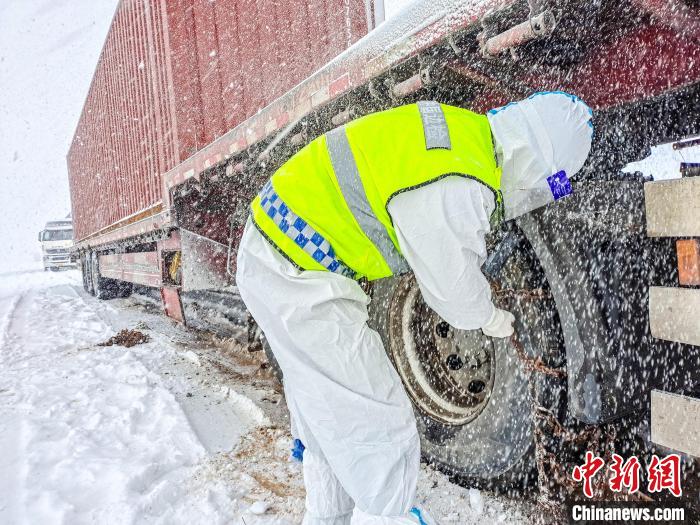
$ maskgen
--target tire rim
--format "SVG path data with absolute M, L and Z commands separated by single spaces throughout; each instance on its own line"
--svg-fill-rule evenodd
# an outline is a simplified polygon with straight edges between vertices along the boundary
M 392 299 L 389 314 L 390 356 L 413 402 L 421 412 L 436 420 L 449 425 L 463 425 L 474 419 L 487 404 L 493 388 L 494 372 L 494 343 L 479 330 L 461 330 L 451 327 L 425 304 L 414 276 L 405 276 Z

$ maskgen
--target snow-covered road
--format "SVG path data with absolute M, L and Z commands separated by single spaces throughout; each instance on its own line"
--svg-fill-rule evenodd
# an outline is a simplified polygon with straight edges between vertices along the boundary
M 120 329 L 135 326 L 134 314 L 97 301 L 83 292 L 77 272 L 40 273 L 0 275 L 0 451 L 0 523 L 133 523 L 137 522 L 188 523 L 232 523 L 253 503 L 244 499 L 245 487 L 227 486 L 214 478 L 204 485 L 195 480 L 203 465 L 218 453 L 232 450 L 243 433 L 265 421 L 265 415 L 246 398 L 233 400 L 215 383 L 203 385 L 192 378 L 200 374 L 196 354 L 150 331 L 152 342 L 128 349 L 120 346 L 96 347 Z M 272 519 L 246 519 L 248 524 Z
M 259 352 L 251 353 L 234 342 L 223 342 L 192 333 L 130 299 L 101 302 L 83 292 L 78 271 L 58 273 L 20 273 L 0 275 L 0 515 L 2 524 L 161 523 L 222 523 L 247 525 L 299 523 L 304 495 L 299 464 L 288 461 L 290 441 L 282 398 Z M 445 523 L 522 523 L 525 511 L 512 503 L 450 484 L 443 475 L 424 467 L 419 489 L 421 500 Z M 137 328 L 151 337 L 149 342 L 130 348 L 98 345 L 123 328 Z

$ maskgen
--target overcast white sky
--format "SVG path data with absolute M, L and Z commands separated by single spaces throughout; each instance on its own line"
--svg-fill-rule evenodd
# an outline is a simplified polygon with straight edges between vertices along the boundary
M 102 45 L 118 0 L 0 0 L 0 247 L 0 272 L 31 267 L 41 267 L 40 250 L 37 235 L 47 220 L 65 217 L 70 212 L 70 204 L 65 157 L 72 138 Z

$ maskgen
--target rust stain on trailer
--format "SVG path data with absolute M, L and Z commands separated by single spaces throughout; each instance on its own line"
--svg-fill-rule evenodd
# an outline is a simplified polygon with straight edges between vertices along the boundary
M 82 243 L 124 227 L 135 223 L 163 212 L 163 204 L 159 202 L 154 205 L 137 213 L 118 221 L 107 227 L 79 240 L 79 243 Z

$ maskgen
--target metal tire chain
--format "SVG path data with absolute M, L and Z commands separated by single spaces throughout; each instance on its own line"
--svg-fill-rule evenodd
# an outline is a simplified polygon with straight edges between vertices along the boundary
M 585 425 L 580 431 L 574 431 L 565 427 L 550 410 L 537 404 L 535 377 L 534 372 L 554 378 L 563 379 L 567 376 L 566 368 L 551 367 L 545 364 L 539 356 L 535 358 L 528 356 L 515 332 L 510 341 L 529 376 L 529 384 L 535 436 L 535 458 L 538 474 L 538 503 L 561 520 L 565 520 L 562 503 L 565 498 L 575 496 L 579 487 L 553 452 L 548 451 L 544 441 L 556 437 L 563 443 L 578 445 L 588 443 L 588 448 L 597 456 L 603 457 L 607 465 L 612 461 L 613 445 L 617 432 L 614 426 Z M 625 500 L 654 501 L 650 497 L 640 492 L 632 496 L 612 493 L 608 488 L 605 477 L 598 475 L 593 484 L 594 500 L 602 500 L 605 496 L 609 499 Z M 500 289 L 493 294 L 500 298 L 527 300 L 541 300 L 551 298 L 551 293 L 541 289 Z M 552 486 L 559 488 L 559 494 L 553 494 Z M 544 435 L 546 428 L 550 436 Z
M 560 497 L 562 490 L 572 495 L 576 487 L 572 479 L 568 477 L 553 452 L 547 450 L 544 442 L 550 439 L 543 430 L 548 428 L 548 433 L 564 442 L 582 443 L 587 441 L 597 443 L 600 439 L 600 433 L 597 427 L 586 428 L 583 432 L 575 434 L 565 428 L 550 410 L 537 404 L 537 389 L 534 372 L 556 379 L 564 379 L 567 373 L 564 368 L 557 368 L 546 365 L 540 356 L 530 357 L 526 352 L 516 333 L 512 334 L 510 342 L 528 375 L 535 443 L 535 460 L 538 476 L 538 503 L 550 513 L 562 518 Z M 497 298 L 515 300 L 537 301 L 551 298 L 551 293 L 541 288 L 535 289 L 498 289 L 493 293 Z M 555 496 L 551 486 L 560 487 L 559 493 Z
M 511 338 L 511 343 L 515 349 L 518 357 L 523 363 L 527 372 L 536 371 L 540 373 L 554 377 L 566 377 L 566 369 L 551 367 L 545 364 L 539 356 L 535 358 L 528 356 L 515 333 Z M 551 299 L 551 295 L 548 291 L 541 288 L 527 289 L 505 289 L 497 288 L 494 292 L 494 296 L 499 299 L 512 299 L 532 301 Z
M 535 441 L 535 461 L 538 474 L 538 504 L 560 520 L 565 521 L 563 502 L 567 499 L 575 496 L 580 487 L 569 474 L 568 466 L 561 461 L 558 454 L 547 447 L 549 441 L 558 440 L 562 447 L 568 444 L 578 447 L 584 444 L 597 456 L 602 456 L 608 465 L 612 459 L 612 445 L 616 436 L 615 428 L 611 427 L 606 429 L 593 425 L 586 425 L 579 431 L 565 428 L 552 411 L 537 403 L 537 388 L 535 372 L 556 379 L 565 379 L 567 374 L 565 368 L 555 368 L 545 365 L 539 356 L 535 359 L 527 355 L 516 334 L 512 334 L 511 343 L 529 375 L 529 385 Z M 604 494 L 608 494 L 606 480 L 603 476 L 598 476 L 594 482 L 594 499 L 601 500 Z

